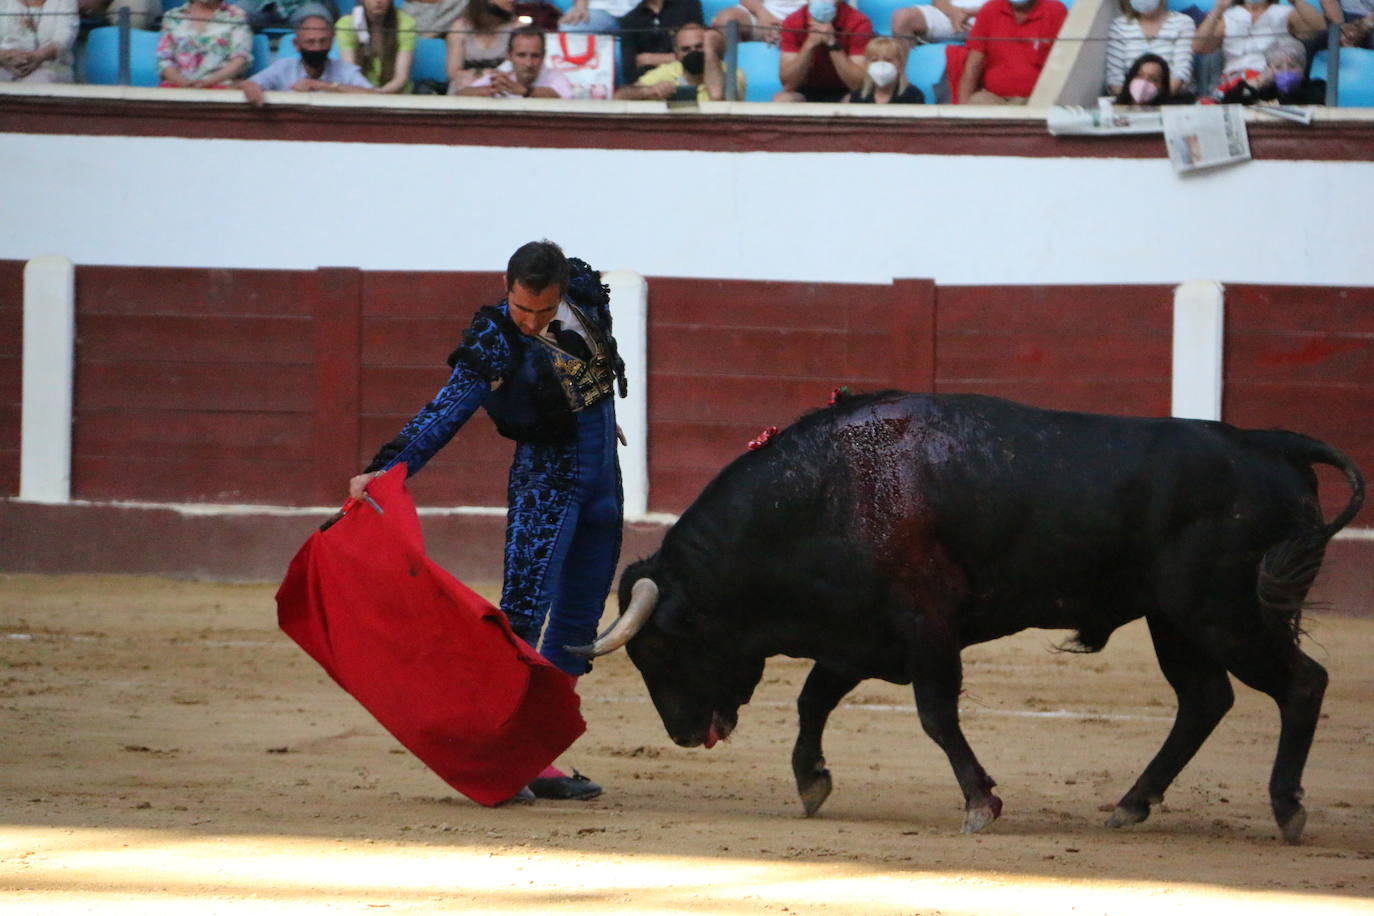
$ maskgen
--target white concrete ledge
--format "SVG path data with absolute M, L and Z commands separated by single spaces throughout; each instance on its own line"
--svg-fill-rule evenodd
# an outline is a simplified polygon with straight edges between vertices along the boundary
M 1026 106 L 880 105 L 852 105 L 837 103 L 708 102 L 695 106 L 653 101 L 516 99 L 506 100 L 468 97 L 273 92 L 265 93 L 269 108 L 320 108 L 430 111 L 538 112 L 554 114 L 611 115 L 738 116 L 830 119 L 838 118 L 891 119 L 906 121 L 953 120 L 971 122 L 1046 120 L 1049 103 Z M 248 107 L 239 91 L 69 84 L 32 85 L 9 83 L 0 85 L 0 96 L 8 95 L 62 99 L 97 99 Z M 1374 122 L 1374 108 L 1330 108 L 1315 106 L 1313 123 Z M 1278 122 L 1262 113 L 1246 110 L 1246 120 L 1272 126 Z M 1052 100 L 1061 95 L 1048 89 L 1036 97 Z

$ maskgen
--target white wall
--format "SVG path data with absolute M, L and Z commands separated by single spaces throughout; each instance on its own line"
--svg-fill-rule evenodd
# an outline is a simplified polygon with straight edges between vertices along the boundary
M 21 259 L 56 251 L 81 264 L 310 268 L 326 264 L 378 269 L 497 269 L 520 242 L 546 235 L 602 269 L 627 268 L 646 275 L 879 282 L 896 277 L 929 277 L 946 284 L 1174 282 L 1198 276 L 1233 282 L 1370 284 L 1369 247 L 1374 231 L 1374 201 L 1374 162 L 1257 161 L 1205 175 L 1177 178 L 1162 155 L 1155 160 L 1027 158 L 882 154 L 572 150 L 0 134 L 0 258 Z

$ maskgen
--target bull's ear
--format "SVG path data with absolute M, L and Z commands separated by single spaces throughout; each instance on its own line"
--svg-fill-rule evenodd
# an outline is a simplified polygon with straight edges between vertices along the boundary
M 651 579 L 643 576 L 633 584 L 629 604 L 614 624 L 591 644 L 586 646 L 565 646 L 566 651 L 577 656 L 589 659 L 604 655 L 622 647 L 642 628 L 652 614 L 657 604 L 659 593 L 658 585 Z

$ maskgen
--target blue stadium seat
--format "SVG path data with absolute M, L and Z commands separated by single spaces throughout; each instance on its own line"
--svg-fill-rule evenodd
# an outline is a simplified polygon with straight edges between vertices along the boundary
M 273 60 L 268 37 L 264 34 L 254 34 L 252 45 L 252 60 L 247 75 L 251 76 L 264 70 Z
M 1339 80 L 1337 90 L 1337 106 L 1342 107 L 1374 107 L 1374 50 L 1342 47 L 1340 51 Z M 1313 58 L 1309 73 L 1312 78 L 1325 80 L 1327 72 L 1327 51 L 1320 51 Z
M 882 35 L 892 35 L 891 21 L 893 14 L 896 10 L 919 4 L 916 0 L 858 0 L 855 4 L 857 9 L 871 20 L 875 33 Z
M 1172 11 L 1183 12 L 1193 7 L 1195 7 L 1204 14 L 1210 11 L 1214 4 L 1212 0 L 1168 0 L 1168 8 Z
M 443 38 L 421 37 L 417 39 L 414 62 L 411 73 L 412 80 L 425 80 L 445 84 L 448 80 L 447 69 L 447 46 Z
M 114 26 L 103 26 L 91 30 L 88 36 L 84 56 L 85 81 L 90 84 L 103 85 L 117 85 L 119 81 L 119 28 Z M 160 33 L 133 28 L 130 32 L 130 84 L 135 86 L 156 87 L 161 83 L 156 58 L 156 50 Z
M 777 46 L 759 41 L 740 42 L 738 49 L 738 68 L 744 72 L 746 81 L 746 101 L 757 102 L 770 102 L 776 94 L 782 91 L 779 73 L 780 52 Z
M 916 45 L 909 54 L 906 66 L 906 75 L 909 82 L 921 90 L 925 97 L 927 103 L 935 103 L 934 86 L 944 77 L 946 66 L 946 43 Z

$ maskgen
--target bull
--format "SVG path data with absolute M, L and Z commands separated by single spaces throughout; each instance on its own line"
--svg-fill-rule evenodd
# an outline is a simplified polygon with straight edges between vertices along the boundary
M 1109 827 L 1141 823 L 1234 703 L 1229 674 L 1277 702 L 1281 729 L 1268 792 L 1283 838 L 1297 843 L 1305 825 L 1301 780 L 1328 679 L 1325 669 L 1299 648 L 1301 612 L 1330 538 L 1354 517 L 1363 500 L 1363 477 L 1348 457 L 1320 441 L 1284 430 L 1244 430 L 1216 421 L 1105 416 L 1033 408 L 993 397 L 882 392 L 849 397 L 803 417 L 758 449 L 727 465 L 667 532 L 658 552 L 627 567 L 618 586 L 620 617 L 590 645 L 574 650 L 593 658 L 626 645 L 671 739 L 681 746 L 709 746 L 728 736 L 761 677 L 767 657 L 781 655 L 815 660 L 797 701 L 799 722 L 791 766 L 806 815 L 816 813 L 833 789 L 822 751 L 822 734 L 831 710 L 864 678 L 911 685 L 922 729 L 946 754 L 965 800 L 963 832 L 977 832 L 1000 816 L 1002 804 L 959 726 L 962 648 L 1034 627 L 1076 631 L 1066 648 L 1099 652 L 1118 627 L 1144 616 L 1161 669 L 1177 696 L 1176 719 L 1162 747 L 1113 810 Z M 1353 491 L 1348 503 L 1329 524 L 1320 512 L 1314 463 L 1337 467 Z

